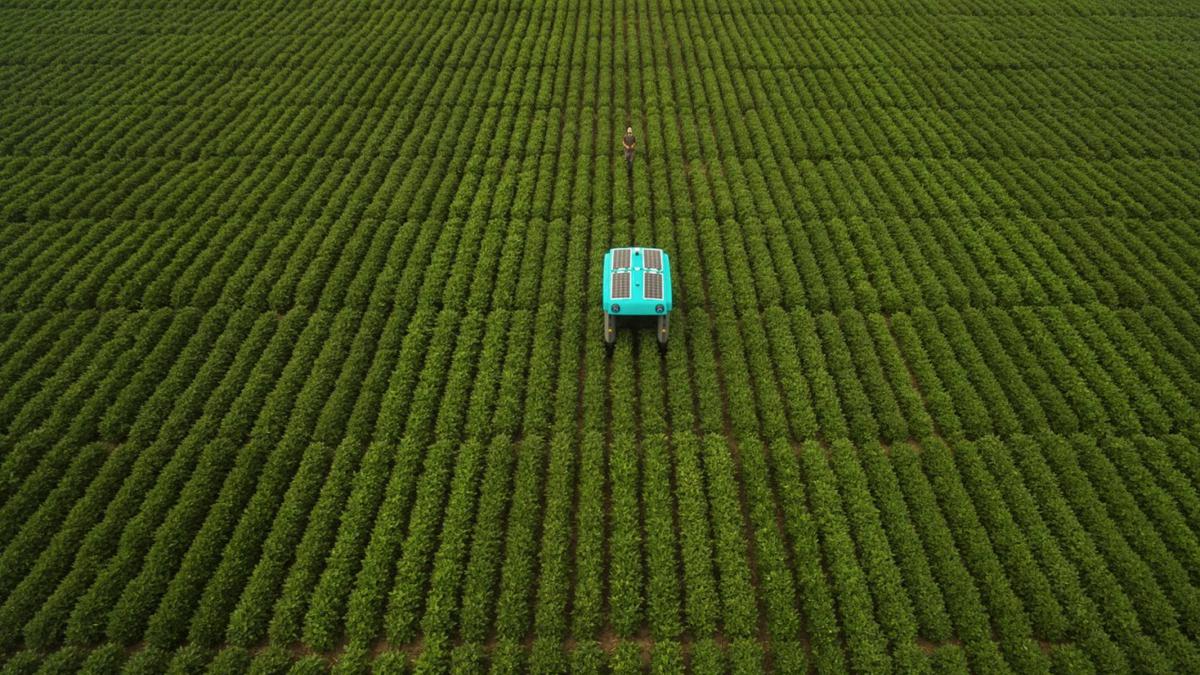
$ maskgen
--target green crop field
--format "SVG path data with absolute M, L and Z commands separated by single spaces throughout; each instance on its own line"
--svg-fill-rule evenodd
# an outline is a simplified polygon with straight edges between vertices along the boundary
M 11 0 L 0 5 L 0 673 L 387 673 L 1200 672 L 1200 6 L 1193 0 L 417 0 Z M 669 349 L 659 351 L 653 331 L 622 330 L 611 353 L 601 341 L 603 253 L 621 244 L 659 247 L 671 253 L 675 300 Z M 639 141 L 631 175 L 620 152 L 626 125 Z

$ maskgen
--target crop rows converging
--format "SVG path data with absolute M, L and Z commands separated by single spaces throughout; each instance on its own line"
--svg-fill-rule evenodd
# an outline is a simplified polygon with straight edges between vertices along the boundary
M 738 0 L 259 2 L 15 0 L 0 10 L 0 673 L 641 672 L 1200 672 L 1200 7 L 1184 1 Z M 653 333 L 623 330 L 611 352 L 601 343 L 601 266 L 608 248 L 636 244 L 668 250 L 675 275 L 670 347 L 660 352 Z M 619 153 L 626 125 L 639 139 L 632 173 Z

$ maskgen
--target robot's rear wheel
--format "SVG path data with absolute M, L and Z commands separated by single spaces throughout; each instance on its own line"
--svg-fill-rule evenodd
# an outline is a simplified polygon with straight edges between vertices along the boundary
M 605 312 L 604 315 L 604 324 L 602 337 L 604 342 L 607 346 L 612 346 L 616 340 L 616 317 L 614 317 Z

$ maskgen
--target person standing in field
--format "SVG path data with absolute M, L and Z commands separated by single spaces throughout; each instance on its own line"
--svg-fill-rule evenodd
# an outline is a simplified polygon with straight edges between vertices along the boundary
M 633 162 L 636 144 L 636 140 L 633 134 L 632 127 L 627 127 L 623 140 L 625 162 L 627 167 L 627 172 L 632 173 Z

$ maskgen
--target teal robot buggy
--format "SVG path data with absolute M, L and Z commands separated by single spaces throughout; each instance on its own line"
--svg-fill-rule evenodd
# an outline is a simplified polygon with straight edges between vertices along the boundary
M 604 315 L 603 337 L 605 344 L 611 346 L 616 342 L 618 318 L 630 318 L 645 321 L 648 316 L 656 318 L 658 343 L 665 348 L 669 334 L 669 314 L 672 308 L 672 290 L 670 260 L 668 254 L 660 249 L 639 247 L 611 248 L 604 257 L 602 304 Z

